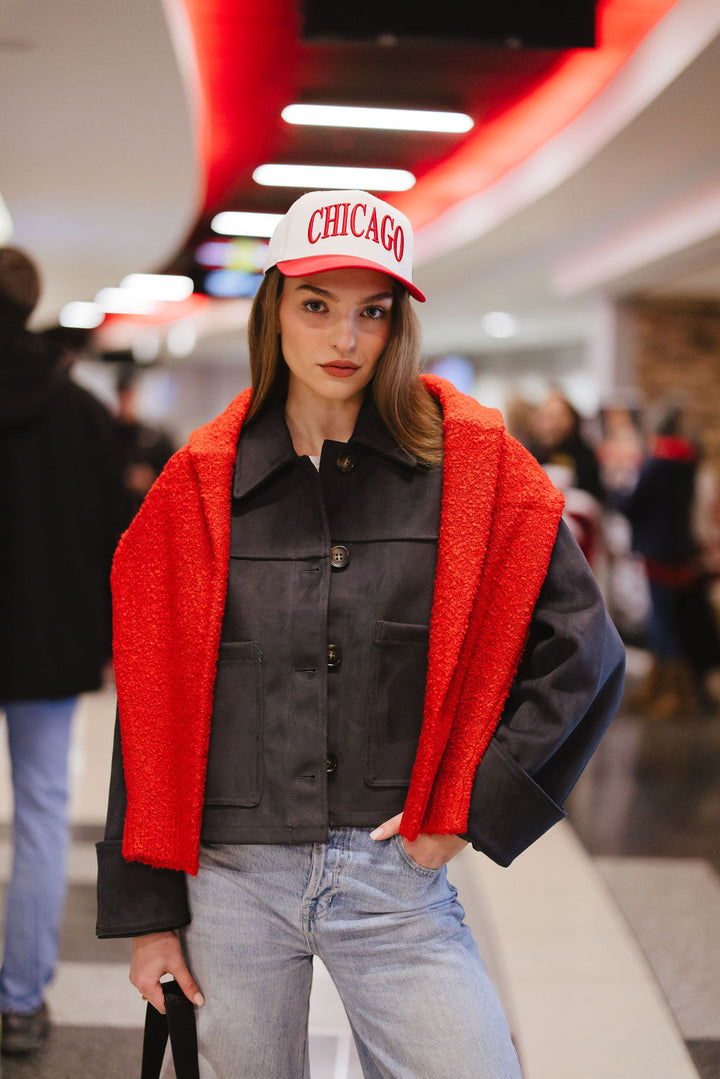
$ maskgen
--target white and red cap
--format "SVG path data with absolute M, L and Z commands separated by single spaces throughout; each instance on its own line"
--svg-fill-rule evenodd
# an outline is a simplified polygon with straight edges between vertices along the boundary
M 312 191 L 296 200 L 278 224 L 270 240 L 264 270 L 276 266 L 286 277 L 301 277 L 329 270 L 360 267 L 376 270 L 389 275 L 398 280 L 416 300 L 424 302 L 426 297 L 412 282 L 412 259 L 413 235 L 410 223 L 403 213 L 366 191 Z

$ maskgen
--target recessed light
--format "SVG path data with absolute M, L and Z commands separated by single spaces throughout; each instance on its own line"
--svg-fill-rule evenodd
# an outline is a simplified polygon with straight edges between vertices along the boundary
M 136 362 L 142 365 L 149 365 L 155 361 L 158 357 L 160 352 L 160 336 L 156 333 L 142 333 L 134 337 L 131 348 L 132 354 Z
M 506 312 L 498 311 L 491 311 L 482 316 L 481 323 L 483 329 L 487 335 L 496 338 L 508 338 L 516 335 L 517 331 L 517 321 L 512 315 Z
M 194 325 L 190 322 L 181 322 L 171 327 L 167 335 L 166 342 L 166 346 L 169 354 L 177 358 L 183 358 L 189 356 L 193 351 L 197 344 L 197 331 Z
M 472 118 L 466 114 L 454 112 L 327 105 L 293 104 L 285 108 L 281 115 L 287 123 L 299 125 L 325 126 L 451 133 L 463 133 L 469 131 L 474 125 Z
M 258 183 L 265 186 L 296 187 L 301 188 L 354 189 L 383 191 L 402 191 L 410 189 L 415 183 L 415 177 L 409 172 L 404 170 L 334 166 L 275 164 L 266 164 L 258 167 L 253 174 L 253 179 Z

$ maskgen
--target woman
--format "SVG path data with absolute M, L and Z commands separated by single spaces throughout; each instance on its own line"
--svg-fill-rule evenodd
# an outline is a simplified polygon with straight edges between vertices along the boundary
M 99 848 L 100 936 L 134 936 L 131 982 L 162 1011 L 159 977 L 170 972 L 197 1005 L 202 1076 L 294 1079 L 305 1074 L 312 955 L 320 955 L 337 984 L 352 1026 L 365 1076 L 398 1079 L 510 1079 L 520 1072 L 502 1012 L 445 873 L 445 865 L 468 841 L 504 865 L 564 814 L 560 806 L 617 707 L 622 681 L 622 651 L 586 564 L 560 520 L 561 500 L 531 456 L 504 433 L 501 419 L 440 379 L 419 379 L 417 329 L 410 298 L 425 299 L 412 282 L 410 225 L 396 209 L 364 192 L 317 192 L 300 197 L 281 221 L 269 245 L 266 273 L 249 318 L 252 385 L 170 461 L 120 545 L 113 573 L 119 721 L 106 840 Z

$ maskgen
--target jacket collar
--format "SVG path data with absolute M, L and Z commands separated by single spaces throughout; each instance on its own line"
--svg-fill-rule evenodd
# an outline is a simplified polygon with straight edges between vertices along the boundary
M 284 402 L 280 401 L 271 404 L 257 417 L 244 427 L 238 445 L 233 488 L 233 498 L 242 498 L 256 488 L 272 475 L 297 458 L 284 416 Z M 381 420 L 369 392 L 364 400 L 348 445 L 361 444 L 409 468 L 416 467 L 416 458 L 400 448 Z
M 259 416 L 255 418 L 243 429 L 238 443 L 233 486 L 233 498 L 242 498 L 276 472 L 295 459 L 296 455 L 284 417 L 284 402 L 274 402 Z
M 372 394 L 368 391 L 360 409 L 352 436 L 349 441 L 349 445 L 359 443 L 382 454 L 408 468 L 413 468 L 417 466 L 417 459 L 399 446 L 381 419 L 373 399 Z

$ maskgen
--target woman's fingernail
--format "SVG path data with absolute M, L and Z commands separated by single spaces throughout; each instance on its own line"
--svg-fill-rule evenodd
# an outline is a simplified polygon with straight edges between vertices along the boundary
M 384 835 L 383 827 L 379 827 L 370 833 L 370 837 L 374 840 L 381 839 Z
M 194 1002 L 199 1006 L 203 1006 L 205 1002 L 203 996 L 198 992 L 194 997 Z

